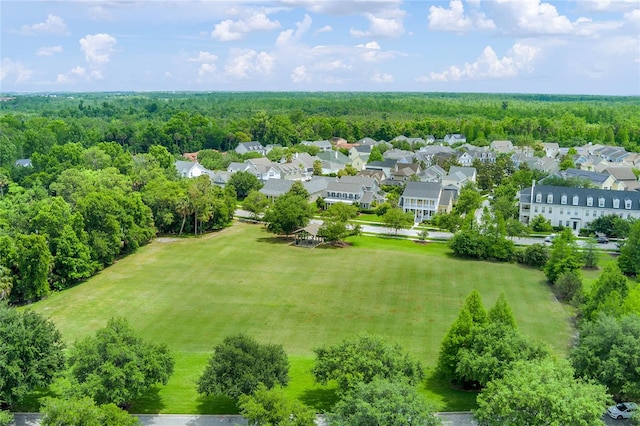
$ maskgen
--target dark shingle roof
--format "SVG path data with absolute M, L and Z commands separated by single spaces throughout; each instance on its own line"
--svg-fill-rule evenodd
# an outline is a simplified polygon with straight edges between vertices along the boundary
M 440 194 L 442 190 L 442 186 L 440 183 L 428 182 L 407 182 L 405 189 L 401 197 L 426 198 L 430 198 L 435 199 L 439 198 Z

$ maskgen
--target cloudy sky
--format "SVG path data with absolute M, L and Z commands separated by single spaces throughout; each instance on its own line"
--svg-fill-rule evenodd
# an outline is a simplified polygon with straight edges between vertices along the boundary
M 77 91 L 393 91 L 533 93 L 640 95 L 640 0 L 538 0 L 348 1 L 310 0 L 252 1 L 73 0 L 31 1 L 1 0 L 1 75 L 0 92 Z

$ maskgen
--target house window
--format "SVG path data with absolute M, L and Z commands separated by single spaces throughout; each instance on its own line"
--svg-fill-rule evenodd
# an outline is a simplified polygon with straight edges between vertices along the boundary
M 631 209 L 632 205 L 632 201 L 630 199 L 626 199 L 625 202 L 625 209 Z
M 553 194 L 548 194 L 547 199 L 547 203 L 552 203 L 553 201 Z
M 565 224 L 566 227 L 569 227 L 570 221 L 567 220 Z
M 539 193 L 537 194 L 536 195 L 536 203 L 540 203 L 542 200 L 542 195 L 543 194 Z
M 587 200 L 587 206 L 591 207 L 592 205 L 593 207 L 593 197 L 588 197 Z
M 534 212 L 536 212 L 537 214 L 538 210 L 538 206 L 536 205 L 534 208 Z
M 600 197 L 598 201 L 598 206 L 602 208 L 603 207 L 605 206 L 605 199 L 602 197 Z
M 551 215 L 552 211 L 552 207 L 549 207 L 549 212 Z
M 561 204 L 567 204 L 567 197 L 566 195 L 562 195 L 561 198 Z
M 573 198 L 573 205 L 578 205 L 579 199 L 580 198 L 576 195 L 574 195 Z
M 563 211 L 562 207 L 559 212 L 560 214 L 561 215 L 562 215 L 564 211 Z
M 585 212 L 585 217 L 589 217 L 589 212 L 591 211 L 587 210 Z
M 558 226 L 560 226 L 561 228 L 562 224 L 562 219 L 559 219 L 558 222 Z
M 545 206 L 542 206 L 542 213 L 543 213 L 547 212 L 544 210 L 546 210 Z
M 613 208 L 617 208 L 616 209 L 620 207 L 620 200 L 618 198 L 614 198 L 613 201 Z

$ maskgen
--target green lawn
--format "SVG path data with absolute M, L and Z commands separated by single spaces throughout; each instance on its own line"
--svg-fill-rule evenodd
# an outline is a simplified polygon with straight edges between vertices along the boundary
M 335 399 L 332 388 L 315 385 L 309 372 L 313 362 L 313 349 L 324 344 L 333 344 L 356 332 L 368 332 L 380 334 L 404 346 L 429 369 L 435 365 L 440 342 L 469 292 L 477 288 L 488 308 L 504 291 L 524 334 L 548 343 L 561 355 L 566 353 L 572 332 L 568 310 L 554 301 L 541 272 L 511 264 L 466 261 L 450 257 L 446 245 L 435 243 L 421 245 L 411 241 L 368 237 L 352 238 L 353 247 L 304 249 L 295 247 L 265 232 L 260 225 L 236 224 L 222 232 L 195 239 L 161 239 L 146 246 L 84 283 L 34 304 L 32 308 L 52 319 L 70 344 L 104 326 L 111 316 L 125 316 L 145 338 L 167 344 L 176 353 L 176 372 L 167 386 L 154 389 L 133 407 L 134 412 L 193 413 L 227 413 L 234 410 L 233 402 L 225 399 L 201 398 L 196 393 L 195 384 L 214 346 L 229 334 L 244 332 L 262 341 L 283 344 L 291 359 L 291 381 L 288 392 L 320 410 L 329 406 Z M 431 376 L 425 381 L 424 394 L 442 410 L 469 409 L 474 403 L 476 395 L 451 389 Z

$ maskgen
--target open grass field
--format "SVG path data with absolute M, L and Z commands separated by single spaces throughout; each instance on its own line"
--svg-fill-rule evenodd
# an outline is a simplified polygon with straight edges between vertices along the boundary
M 325 344 L 332 344 L 358 332 L 376 333 L 402 345 L 429 369 L 435 365 L 440 342 L 471 289 L 479 290 L 488 309 L 501 292 L 505 293 L 522 331 L 531 338 L 546 342 L 560 354 L 566 354 L 573 331 L 567 309 L 555 301 L 540 271 L 509 264 L 468 261 L 450 257 L 446 245 L 436 243 L 421 245 L 410 241 L 370 237 L 351 238 L 352 247 L 301 249 L 269 234 L 258 225 L 236 224 L 222 232 L 195 239 L 159 239 L 118 262 L 83 284 L 52 296 L 30 307 L 55 321 L 69 345 L 104 326 L 111 316 L 124 316 L 146 339 L 167 344 L 176 354 L 176 372 L 166 387 L 155 389 L 134 404 L 132 412 L 197 413 L 228 413 L 236 410 L 230 400 L 198 397 L 195 384 L 215 345 L 229 334 L 244 332 L 263 342 L 282 343 L 290 357 L 291 367 L 289 393 L 322 410 L 335 399 L 331 388 L 314 384 L 309 371 L 313 364 L 313 349 Z M 433 378 L 428 378 L 422 392 L 441 410 L 470 409 L 475 403 L 475 394 L 455 391 Z

